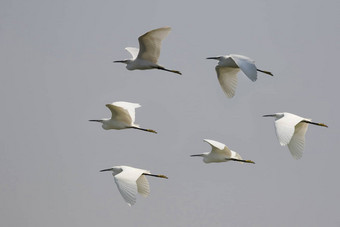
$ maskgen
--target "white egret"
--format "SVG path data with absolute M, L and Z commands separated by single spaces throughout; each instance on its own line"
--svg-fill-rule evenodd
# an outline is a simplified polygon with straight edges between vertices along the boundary
M 298 159 L 302 158 L 305 141 L 305 134 L 308 128 L 308 124 L 312 124 L 325 127 L 329 127 L 322 123 L 316 123 L 311 121 L 311 119 L 304 118 L 290 113 L 285 112 L 283 113 L 278 113 L 266 115 L 263 115 L 263 117 L 275 117 L 275 122 L 276 134 L 281 146 L 285 146 L 287 145 L 293 158 Z
M 126 47 L 125 49 L 132 55 L 132 59 L 128 59 L 124 60 L 114 61 L 114 63 L 123 63 L 127 64 L 126 68 L 129 70 L 133 70 L 140 69 L 138 70 L 154 69 L 158 69 L 182 75 L 180 71 L 172 70 L 167 69 L 160 65 L 158 65 L 158 59 L 160 55 L 161 43 L 163 39 L 167 36 L 171 29 L 170 27 L 163 27 L 161 28 L 155 29 L 148 32 L 138 38 L 139 44 L 140 49 L 132 47 Z
M 116 130 L 131 128 L 145 131 L 154 133 L 158 133 L 157 132 L 151 129 L 147 129 L 141 128 L 136 124 L 134 123 L 135 119 L 135 109 L 139 107 L 141 107 L 141 105 L 136 103 L 125 102 L 119 101 L 120 102 L 115 102 L 111 104 L 106 104 L 106 105 L 110 110 L 113 116 L 109 119 L 93 120 L 89 120 L 89 121 L 102 123 L 102 128 L 106 130 L 113 129 L 118 129 Z
M 130 206 L 135 204 L 137 192 L 141 194 L 142 196 L 146 197 L 149 195 L 150 191 L 148 180 L 145 176 L 150 176 L 163 178 L 168 179 L 168 177 L 161 175 L 155 175 L 150 173 L 150 171 L 136 168 L 127 166 L 117 166 L 107 169 L 100 170 L 100 172 L 108 171 L 112 171 L 112 175 L 114 176 L 114 179 L 119 191 L 124 199 L 128 204 Z
M 231 98 L 235 95 L 235 91 L 237 86 L 237 73 L 241 70 L 249 79 L 253 81 L 253 82 L 257 80 L 257 71 L 273 76 L 274 75 L 270 72 L 262 70 L 256 68 L 254 60 L 251 59 L 245 56 L 232 54 L 230 55 L 213 57 L 209 57 L 206 59 L 212 59 L 219 60 L 218 65 L 215 67 L 220 85 L 227 97 Z
M 204 140 L 204 141 L 210 144 L 212 148 L 211 152 L 207 152 L 200 154 L 191 155 L 191 157 L 199 156 L 203 157 L 203 162 L 207 163 L 216 162 L 239 161 L 238 162 L 252 163 L 254 164 L 256 163 L 250 160 L 243 160 L 241 156 L 236 152 L 231 150 L 224 144 L 213 140 L 205 139 Z

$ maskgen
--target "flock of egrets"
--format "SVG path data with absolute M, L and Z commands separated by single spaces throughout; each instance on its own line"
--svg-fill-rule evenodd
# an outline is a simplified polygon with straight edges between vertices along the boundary
M 138 38 L 139 42 L 139 49 L 130 47 L 124 48 L 132 55 L 132 59 L 113 61 L 116 63 L 125 63 L 128 70 L 135 70 L 158 69 L 182 75 L 180 71 L 168 69 L 158 64 L 158 59 L 160 54 L 161 42 L 167 36 L 171 29 L 170 27 L 163 27 L 148 32 Z M 301 158 L 303 153 L 306 132 L 309 124 L 327 127 L 325 124 L 312 122 L 311 119 L 304 118 L 293 114 L 284 112 L 280 113 L 265 115 L 262 117 L 275 117 L 275 124 L 276 134 L 281 145 L 288 146 L 290 152 L 295 159 Z M 258 69 L 255 65 L 254 61 L 247 57 L 240 55 L 228 55 L 226 56 L 209 57 L 206 59 L 215 59 L 219 61 L 215 68 L 220 85 L 227 97 L 232 98 L 235 94 L 237 83 L 237 75 L 240 70 L 252 81 L 257 81 L 257 71 L 273 76 L 271 72 Z M 124 200 L 131 206 L 136 202 L 136 195 L 139 193 L 144 196 L 148 196 L 150 191 L 148 182 L 145 176 L 151 176 L 163 178 L 167 176 L 151 174 L 149 171 L 127 166 L 116 166 L 102 171 L 112 171 L 115 182 Z M 112 114 L 111 118 L 90 121 L 98 122 L 102 123 L 103 129 L 136 129 L 154 133 L 158 133 L 155 130 L 142 128 L 135 123 L 135 109 L 141 106 L 139 104 L 120 101 L 105 105 L 110 109 Z M 202 156 L 205 163 L 234 161 L 246 163 L 256 163 L 250 160 L 245 160 L 236 152 L 231 150 L 224 144 L 213 140 L 205 139 L 204 141 L 210 144 L 213 149 L 209 152 L 190 156 Z

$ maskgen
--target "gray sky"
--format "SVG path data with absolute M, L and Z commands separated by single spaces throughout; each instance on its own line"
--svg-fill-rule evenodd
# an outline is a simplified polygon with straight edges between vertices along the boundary
M 207 1 L 191 3 L 180 1 L 97 1 L 82 0 L 60 1 L 31 1 L 3 0 L 0 4 L 0 100 L 2 104 L 0 139 L 1 148 L 0 169 L 0 226 L 7 226 L 208 226 L 340 226 L 339 140 L 340 130 L 336 116 L 339 111 L 339 76 L 336 68 L 339 63 L 339 1 Z M 123 48 L 138 45 L 137 37 L 148 31 L 163 26 L 172 26 L 172 31 L 163 43 L 159 63 L 169 68 L 180 70 L 183 76 L 161 71 L 127 71 L 124 65 L 111 63 L 130 56 Z M 255 60 L 258 68 L 274 72 L 275 78 L 260 73 L 255 84 L 241 74 L 234 99 L 227 99 L 219 86 L 214 68 L 217 62 L 204 58 L 232 53 L 246 55 Z M 298 162 L 292 158 L 287 147 L 280 146 L 275 134 L 273 120 L 260 116 L 283 111 L 294 113 L 329 125 L 328 129 L 311 125 L 307 133 L 304 156 Z M 100 169 L 108 168 L 115 165 L 128 165 L 167 175 L 169 180 L 149 178 L 151 193 L 147 200 L 138 195 L 136 206 L 128 207 L 119 193 L 111 174 L 98 173 Z M 106 131 L 87 120 L 109 117 L 110 112 L 104 105 L 116 101 L 138 102 L 142 105 L 136 112 L 136 124 L 159 131 L 157 135 L 136 130 Z M 256 165 L 234 163 L 204 164 L 200 158 L 190 158 L 189 155 L 209 151 L 211 147 L 202 141 L 207 137 L 224 143 L 247 159 L 255 160 Z

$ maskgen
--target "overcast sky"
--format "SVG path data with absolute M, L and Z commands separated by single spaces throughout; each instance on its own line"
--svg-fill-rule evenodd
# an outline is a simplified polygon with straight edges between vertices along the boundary
M 1 0 L 0 5 L 0 99 L 1 103 L 0 134 L 1 153 L 0 158 L 0 226 L 7 226 L 273 226 L 340 226 L 340 182 L 339 121 L 335 118 L 339 112 L 339 74 L 338 70 L 340 46 L 339 37 L 339 1 L 253 1 L 154 1 L 31 0 Z M 173 30 L 163 42 L 159 63 L 170 69 L 181 70 L 182 76 L 158 70 L 128 71 L 123 64 L 113 64 L 112 61 L 131 57 L 123 48 L 129 46 L 138 47 L 137 37 L 148 31 L 163 26 L 171 26 Z M 281 147 L 276 137 L 272 118 L 262 118 L 262 114 L 271 114 L 277 112 L 290 112 L 327 124 L 329 128 L 310 126 L 307 133 L 304 155 L 301 160 L 294 160 L 286 147 Z M 248 56 L 255 60 L 258 68 L 270 71 L 276 76 L 272 77 L 260 73 L 255 84 L 240 73 L 235 97 L 229 100 L 220 88 L 214 68 L 217 62 L 204 58 L 234 53 Z M 117 165 L 129 165 L 169 176 L 168 180 L 149 177 L 151 192 L 148 199 L 138 195 L 136 204 L 130 208 L 122 198 L 111 174 L 98 171 Z M 103 130 L 99 124 L 87 120 L 109 117 L 111 112 L 104 105 L 115 101 L 126 101 L 139 103 L 143 106 L 136 111 L 136 124 L 157 130 L 158 135 L 137 130 Z M 213 139 L 223 143 L 246 159 L 254 160 L 257 164 L 223 163 L 204 164 L 200 158 L 191 158 L 190 155 L 210 151 L 210 146 L 202 139 Z

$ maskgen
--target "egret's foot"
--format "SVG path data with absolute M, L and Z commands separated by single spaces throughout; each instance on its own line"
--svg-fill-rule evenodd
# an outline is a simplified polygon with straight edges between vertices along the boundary
M 321 123 L 317 124 L 320 126 L 327 127 L 327 128 L 329 127 L 325 124 Z
M 147 129 L 146 131 L 157 134 L 157 132 L 156 131 L 151 129 Z

